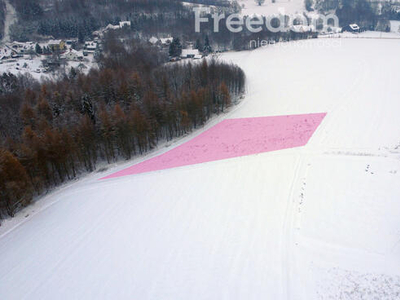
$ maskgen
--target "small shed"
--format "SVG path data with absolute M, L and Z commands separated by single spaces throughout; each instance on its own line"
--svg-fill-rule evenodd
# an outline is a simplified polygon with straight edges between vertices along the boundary
M 153 38 L 152 36 L 149 40 L 150 43 L 154 45 L 158 43 L 159 42 L 158 38 L 157 38 L 153 36 Z
M 342 32 L 346 31 L 351 32 L 360 32 L 360 28 L 357 24 L 353 23 L 355 24 L 350 24 L 346 26 L 345 25 L 342 29 Z
M 167 37 L 169 38 L 161 38 L 160 40 L 162 45 L 167 46 L 168 46 L 172 43 L 173 39 L 172 37 Z
M 119 27 L 122 28 L 127 27 L 131 27 L 131 21 L 122 21 L 120 22 L 119 23 Z
M 199 54 L 201 58 L 201 56 L 198 49 L 183 49 L 181 54 L 181 58 L 194 58 L 199 56 Z

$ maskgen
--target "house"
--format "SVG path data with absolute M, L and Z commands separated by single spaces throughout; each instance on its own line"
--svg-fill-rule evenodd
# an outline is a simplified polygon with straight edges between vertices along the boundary
M 73 47 L 77 45 L 78 41 L 78 39 L 69 39 L 71 40 L 66 40 L 66 45 L 71 46 L 69 47 Z
M 123 22 L 119 22 L 119 27 L 122 28 L 127 27 L 131 27 L 131 21 L 121 21 Z
M 290 29 L 295 32 L 300 33 L 310 33 L 315 31 L 315 29 L 313 25 L 292 25 Z
M 181 58 L 194 58 L 200 56 L 201 59 L 201 56 L 198 49 L 183 49 L 181 54 Z
M 185 48 L 192 49 L 194 47 L 194 43 L 190 41 L 187 41 L 185 43 L 184 42 Z
M 81 63 L 78 65 L 78 69 L 81 71 L 88 68 L 87 67 L 85 64 Z
M 161 38 L 160 41 L 163 46 L 168 46 L 172 43 L 173 39 L 172 37 L 167 37 L 169 38 Z
M 99 30 L 92 32 L 92 35 L 95 37 L 102 38 L 104 36 L 104 32 L 108 30 L 105 29 L 100 29 L 102 30 Z
M 0 59 L 3 60 L 11 58 L 12 52 L 11 50 L 6 47 L 4 48 L 0 48 Z
M 79 52 L 75 50 L 71 49 L 65 56 L 66 59 L 70 61 L 79 61 L 83 60 L 83 53 Z
M 48 42 L 48 46 L 53 52 L 56 51 L 61 51 L 65 50 L 66 46 L 66 45 L 65 41 L 61 40 L 51 40 Z
M 86 44 L 85 45 L 84 47 L 87 52 L 92 52 L 96 51 L 97 47 L 97 43 L 93 41 L 88 41 L 84 43 Z
M 0 60 L 3 61 L 11 58 L 12 52 L 10 49 L 6 48 L 0 48 Z
M 110 24 L 106 26 L 106 30 L 113 30 L 120 29 L 120 26 L 118 25 L 114 25 Z
M 18 58 L 23 57 L 23 50 L 22 53 L 20 52 L 21 50 L 20 48 L 20 51 L 16 51 L 15 48 L 11 48 L 13 49 L 9 49 L 11 50 L 11 55 L 10 53 L 11 58 Z
M 22 55 L 27 54 L 28 54 L 34 51 L 34 47 L 32 42 L 24 43 L 14 42 L 12 43 L 7 45 L 7 46 L 18 54 Z
M 360 32 L 360 27 L 356 24 L 350 24 L 346 26 L 345 25 L 342 29 L 342 32 L 346 32 L 345 31 L 356 33 L 354 32 Z
M 155 45 L 159 42 L 158 38 L 157 38 L 153 36 L 153 37 L 150 38 L 149 41 L 151 44 Z
M 49 58 L 42 60 L 42 64 L 46 72 L 47 71 L 51 71 L 56 69 L 61 66 L 61 65 L 64 61 L 64 59 L 58 59 L 53 57 L 49 57 Z

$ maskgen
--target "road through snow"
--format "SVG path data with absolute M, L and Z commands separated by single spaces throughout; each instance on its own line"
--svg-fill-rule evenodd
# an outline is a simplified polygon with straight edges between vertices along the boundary
M 7 43 L 11 41 L 10 36 L 10 28 L 13 24 L 17 22 L 17 14 L 15 9 L 8 0 L 4 0 L 5 6 L 6 7 L 4 25 L 4 31 L 3 38 L 1 42 L 3 43 Z
M 0 233 L 0 299 L 270 299 L 398 299 L 400 294 L 400 129 L 400 72 L 400 43 L 396 40 L 344 39 L 334 45 L 322 47 L 319 39 L 251 51 L 225 54 L 220 58 L 238 64 L 245 70 L 248 80 L 248 93 L 240 106 L 224 117 L 237 118 L 327 112 L 326 117 L 306 146 L 107 180 L 97 180 L 121 168 L 97 174 L 47 197 L 17 216 L 22 223 L 5 233 L 7 222 Z

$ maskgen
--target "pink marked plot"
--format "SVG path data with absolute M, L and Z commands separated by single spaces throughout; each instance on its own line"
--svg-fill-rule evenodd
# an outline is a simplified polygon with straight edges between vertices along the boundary
M 306 145 L 309 140 L 324 118 L 326 113 L 280 116 L 233 119 L 228 119 L 223 121 L 189 141 L 165 153 L 132 166 L 101 179 L 106 179 L 178 167 L 231 158 L 284 149 L 297 147 Z

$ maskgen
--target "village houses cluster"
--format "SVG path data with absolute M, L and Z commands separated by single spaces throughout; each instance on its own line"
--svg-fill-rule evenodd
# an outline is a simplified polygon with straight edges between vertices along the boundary
M 124 21 L 116 25 L 110 25 L 98 31 L 93 32 L 94 40 L 85 41 L 83 45 L 78 45 L 78 39 L 63 40 L 61 39 L 54 39 L 38 42 L 28 41 L 30 42 L 11 42 L 0 45 L 0 73 L 9 72 L 14 74 L 23 73 L 29 73 L 38 79 L 43 75 L 48 74 L 62 67 L 67 71 L 73 68 L 83 71 L 88 70 L 95 65 L 95 57 L 101 50 L 101 39 L 108 30 L 120 29 L 130 25 L 130 21 Z
M 93 40 L 84 41 L 84 44 L 79 44 L 77 39 L 71 39 L 67 40 L 59 39 L 54 39 L 38 42 L 31 41 L 25 42 L 11 42 L 0 45 L 0 73 L 13 73 L 13 75 L 29 73 L 34 77 L 39 79 L 43 76 L 52 74 L 61 68 L 66 72 L 70 71 L 73 68 L 84 72 L 96 65 L 95 58 L 101 52 L 102 48 L 101 40 L 108 31 L 132 27 L 130 21 L 123 21 L 116 25 L 110 24 L 103 28 L 92 33 Z M 172 59 L 174 61 L 186 58 L 195 59 L 201 59 L 205 54 L 201 51 L 195 48 L 193 42 L 184 42 L 179 56 Z M 152 45 L 157 46 L 168 52 L 170 46 L 173 41 L 173 37 L 152 37 L 147 41 Z
M 84 70 L 90 68 L 94 61 L 95 54 L 99 47 L 99 43 L 95 41 L 86 41 L 82 49 L 76 50 L 77 40 L 71 40 L 50 40 L 42 42 L 11 42 L 0 46 L 0 69 L 1 73 L 8 72 L 15 74 L 22 73 L 29 73 L 39 79 L 41 75 L 52 72 L 62 67 L 67 71 L 73 68 Z

